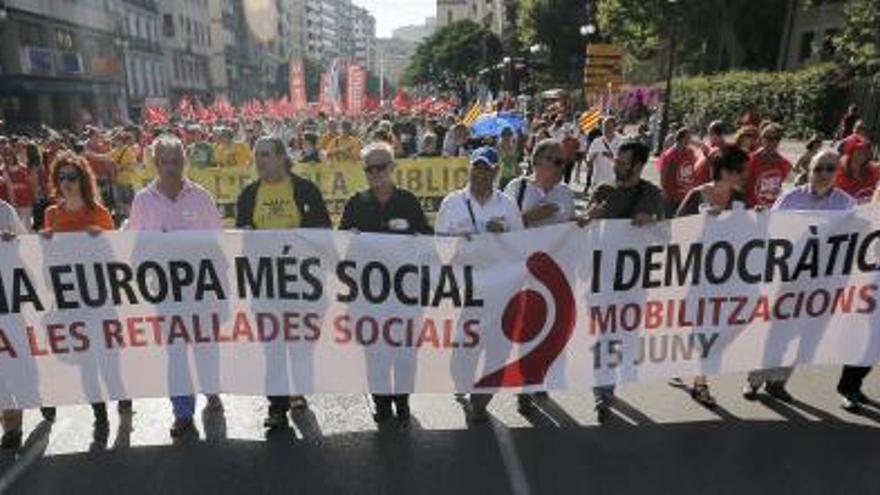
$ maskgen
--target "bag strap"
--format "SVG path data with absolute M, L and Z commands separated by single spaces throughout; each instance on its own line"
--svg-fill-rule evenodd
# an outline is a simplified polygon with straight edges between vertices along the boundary
M 519 209 L 522 210 L 523 200 L 524 202 L 524 197 L 527 186 L 527 178 L 523 177 L 520 181 L 520 183 L 517 195 L 517 204 Z

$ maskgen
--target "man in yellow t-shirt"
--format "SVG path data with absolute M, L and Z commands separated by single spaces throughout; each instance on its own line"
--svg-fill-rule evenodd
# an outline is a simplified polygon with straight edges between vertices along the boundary
M 137 169 L 141 167 L 141 151 L 130 132 L 124 132 L 119 135 L 119 144 L 109 152 L 109 159 L 112 163 L 114 168 L 114 180 L 111 188 L 115 211 L 127 217 L 134 197 L 134 190 L 138 177 Z
M 215 155 L 217 166 L 221 168 L 240 167 L 245 168 L 251 166 L 251 153 L 247 143 L 233 141 L 233 137 L 232 130 L 228 128 L 222 128 L 219 133 L 219 140 L 216 146 Z
M 352 123 L 348 121 L 343 121 L 342 126 L 342 135 L 337 138 L 333 160 L 342 161 L 358 162 L 360 158 L 362 143 L 354 133 Z
M 331 228 L 331 222 L 321 192 L 315 184 L 292 173 L 285 143 L 279 137 L 261 137 L 254 146 L 254 158 L 259 178 L 244 188 L 238 197 L 236 227 L 242 229 L 290 229 L 299 227 L 310 228 Z M 290 408 L 307 408 L 305 398 L 301 396 L 285 396 L 269 396 L 269 414 L 264 423 L 265 427 L 272 430 L 289 426 L 287 414 Z M 287 376 L 286 369 L 268 369 L 267 372 Z M 305 386 L 294 376 L 294 386 L 299 389 Z

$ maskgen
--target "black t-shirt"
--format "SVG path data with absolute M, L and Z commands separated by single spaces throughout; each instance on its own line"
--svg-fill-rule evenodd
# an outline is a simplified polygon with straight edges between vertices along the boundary
M 638 185 L 626 187 L 609 183 L 599 184 L 590 199 L 590 206 L 601 203 L 605 203 L 605 207 L 600 217 L 604 219 L 629 219 L 640 213 L 645 213 L 659 220 L 664 218 L 666 213 L 665 201 L 659 188 L 646 180 L 642 179 Z
M 381 205 L 370 189 L 356 193 L 346 203 L 339 227 L 340 230 L 347 230 L 356 229 L 362 232 L 406 234 L 433 234 L 433 229 L 429 224 L 420 203 L 414 194 L 397 186 L 386 204 Z

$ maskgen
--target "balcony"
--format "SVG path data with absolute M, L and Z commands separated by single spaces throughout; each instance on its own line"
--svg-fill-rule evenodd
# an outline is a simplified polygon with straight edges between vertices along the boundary
M 162 54 L 162 48 L 158 42 L 138 37 L 132 36 L 128 38 L 130 50 L 146 52 L 157 54 Z
M 154 13 L 158 13 L 159 9 L 158 6 L 158 2 L 155 0 L 125 0 L 122 2 L 139 7 Z

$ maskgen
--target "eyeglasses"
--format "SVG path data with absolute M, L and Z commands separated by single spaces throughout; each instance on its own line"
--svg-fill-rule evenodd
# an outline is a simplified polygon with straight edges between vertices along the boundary
M 820 164 L 815 167 L 811 170 L 815 173 L 823 173 L 828 174 L 835 173 L 837 169 L 837 164 Z
M 383 164 L 373 165 L 365 167 L 364 171 L 368 174 L 377 174 L 383 172 L 390 167 L 390 163 L 385 163 Z
M 59 173 L 57 176 L 59 182 L 78 182 L 80 178 L 80 174 L 77 172 L 71 172 L 67 173 Z

